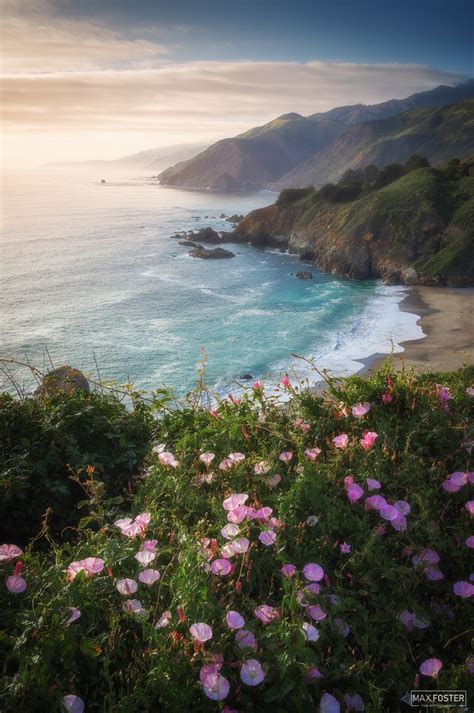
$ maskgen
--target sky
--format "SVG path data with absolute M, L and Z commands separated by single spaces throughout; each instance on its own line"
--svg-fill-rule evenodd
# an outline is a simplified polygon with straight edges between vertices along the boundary
M 115 158 L 141 150 L 180 143 L 210 142 L 243 131 L 291 111 L 306 115 L 353 103 L 372 103 L 399 98 L 443 84 L 454 85 L 473 75 L 474 4 L 464 0 L 247 0 L 0 0 L 2 166 L 26 168 L 53 161 Z

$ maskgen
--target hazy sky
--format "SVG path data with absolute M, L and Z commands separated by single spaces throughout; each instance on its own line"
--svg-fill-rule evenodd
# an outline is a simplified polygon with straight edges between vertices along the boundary
M 49 161 L 113 158 L 136 151 L 176 143 L 208 142 L 236 133 L 290 111 L 309 114 L 354 102 L 372 103 L 405 96 L 443 83 L 454 84 L 473 74 L 473 4 L 465 0 L 290 0 L 7 0 L 1 0 L 2 165 L 30 167 Z

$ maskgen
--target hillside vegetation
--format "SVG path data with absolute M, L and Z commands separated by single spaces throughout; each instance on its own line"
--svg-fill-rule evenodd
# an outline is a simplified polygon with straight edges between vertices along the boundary
M 318 187 L 327 182 L 339 179 L 347 169 L 358 169 L 373 164 L 380 168 L 393 162 L 405 162 L 412 154 L 419 153 L 423 155 L 432 163 L 440 163 L 452 158 L 462 158 L 474 150 L 474 99 L 469 99 L 454 105 L 424 109 L 417 109 L 386 119 L 361 123 L 343 134 L 332 144 L 281 178 L 278 183 L 284 186 L 299 186 L 311 184 Z
M 5 713 L 90 713 L 237 711 L 253 713 L 336 712 L 394 713 L 413 710 L 408 704 L 410 689 L 471 689 L 474 664 L 469 648 L 472 635 L 472 519 L 474 515 L 472 462 L 473 368 L 449 374 L 393 373 L 389 362 L 369 379 L 329 380 L 323 399 L 284 378 L 272 396 L 266 396 L 258 382 L 240 399 L 229 397 L 205 409 L 202 392 L 175 407 L 162 392 L 143 406 L 155 421 L 146 459 L 126 486 L 118 479 L 113 493 L 105 491 L 110 454 L 99 462 L 88 442 L 90 435 L 86 414 L 101 411 L 115 433 L 123 429 L 123 409 L 100 394 L 46 396 L 32 409 L 6 398 L 2 407 L 11 413 L 10 425 L 0 424 L 13 447 L 23 445 L 25 459 L 35 460 L 35 443 L 51 439 L 58 410 L 69 413 L 69 438 L 80 444 L 76 462 L 84 464 L 63 487 L 81 486 L 83 500 L 68 506 L 67 517 L 74 523 L 67 533 L 50 532 L 48 516 L 29 543 L 10 541 L 0 547 L 1 578 L 0 603 L 2 673 L 0 707 Z M 61 456 L 66 470 L 71 453 L 58 451 L 53 464 L 32 475 L 47 493 Z M 23 476 L 24 469 L 18 460 L 6 465 L 1 477 Z M 282 393 L 290 397 L 285 408 L 274 399 Z M 31 420 L 30 411 L 43 413 Z
M 440 169 L 431 168 L 424 157 L 413 156 L 406 165 L 392 164 L 381 170 L 372 165 L 358 171 L 347 171 L 338 184 L 327 184 L 317 191 L 313 188 L 283 190 L 276 204 L 250 213 L 236 228 L 234 239 L 260 245 L 271 244 L 286 247 L 313 261 L 321 270 L 357 278 L 382 278 L 388 282 L 397 282 L 439 285 L 474 285 L 474 162 L 471 158 L 464 161 L 453 160 Z
M 320 185 L 329 180 L 335 180 L 348 167 L 356 168 L 373 163 L 381 167 L 393 161 L 404 161 L 413 153 L 420 152 L 433 161 L 463 156 L 474 149 L 474 138 L 472 134 L 472 109 L 469 117 L 446 118 L 441 106 L 455 104 L 474 97 L 474 81 L 469 81 L 455 87 L 440 86 L 426 92 L 417 93 L 403 100 L 392 100 L 375 105 L 356 105 L 336 108 L 327 112 L 305 117 L 295 113 L 285 114 L 264 125 L 250 130 L 236 137 L 221 140 L 188 161 L 183 161 L 163 171 L 158 177 L 163 185 L 212 190 L 253 190 L 279 183 L 283 186 Z M 398 118 L 401 113 L 427 107 L 438 107 L 437 111 L 408 114 L 402 121 Z M 407 130 L 412 134 L 409 139 L 398 135 Z M 389 118 L 397 115 L 397 122 L 390 122 Z

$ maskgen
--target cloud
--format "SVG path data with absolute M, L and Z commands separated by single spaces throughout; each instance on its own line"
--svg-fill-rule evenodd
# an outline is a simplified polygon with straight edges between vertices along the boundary
M 164 45 L 147 39 L 127 37 L 113 29 L 84 20 L 72 20 L 49 16 L 50 3 L 39 1 L 27 6 L 23 5 L 24 12 L 17 11 L 23 6 L 20 1 L 16 6 L 11 2 L 3 2 L 2 22 L 0 28 L 1 48 L 1 64 L 3 73 L 42 73 L 54 71 L 70 71 L 103 69 L 115 66 L 147 66 L 154 65 L 161 60 L 167 49 Z
M 359 102 L 374 103 L 428 89 L 442 83 L 455 84 L 462 78 L 457 75 L 418 65 L 388 64 L 363 64 L 313 61 L 308 63 L 247 61 L 243 62 L 195 62 L 145 70 L 57 72 L 45 74 L 7 74 L 2 78 L 4 128 L 12 130 L 51 130 L 168 131 L 188 133 L 196 140 L 214 128 L 225 135 L 227 125 L 250 125 L 268 120 L 288 110 L 308 114 L 327 110 L 335 106 Z

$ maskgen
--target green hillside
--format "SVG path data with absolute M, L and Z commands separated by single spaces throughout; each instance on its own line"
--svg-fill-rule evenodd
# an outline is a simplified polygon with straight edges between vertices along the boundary
M 474 162 L 453 160 L 442 169 L 427 167 L 416 168 L 424 159 L 414 156 L 405 167 L 395 163 L 380 171 L 374 166 L 359 172 L 349 171 L 338 185 L 328 184 L 318 191 L 311 187 L 307 189 L 288 189 L 282 192 L 276 204 L 249 214 L 237 227 L 235 238 L 260 244 L 271 242 L 285 245 L 314 261 L 322 270 L 358 278 L 381 277 L 388 282 L 465 285 L 474 283 Z
M 329 181 L 338 180 L 345 170 L 362 168 L 371 164 L 381 167 L 393 162 L 404 162 L 414 153 L 422 154 L 432 163 L 439 163 L 452 158 L 462 158 L 474 150 L 474 99 L 469 99 L 457 104 L 441 107 L 418 109 L 386 119 L 362 123 L 344 133 L 332 144 L 281 178 L 279 184 L 283 186 L 302 186 L 311 184 L 318 187 Z

